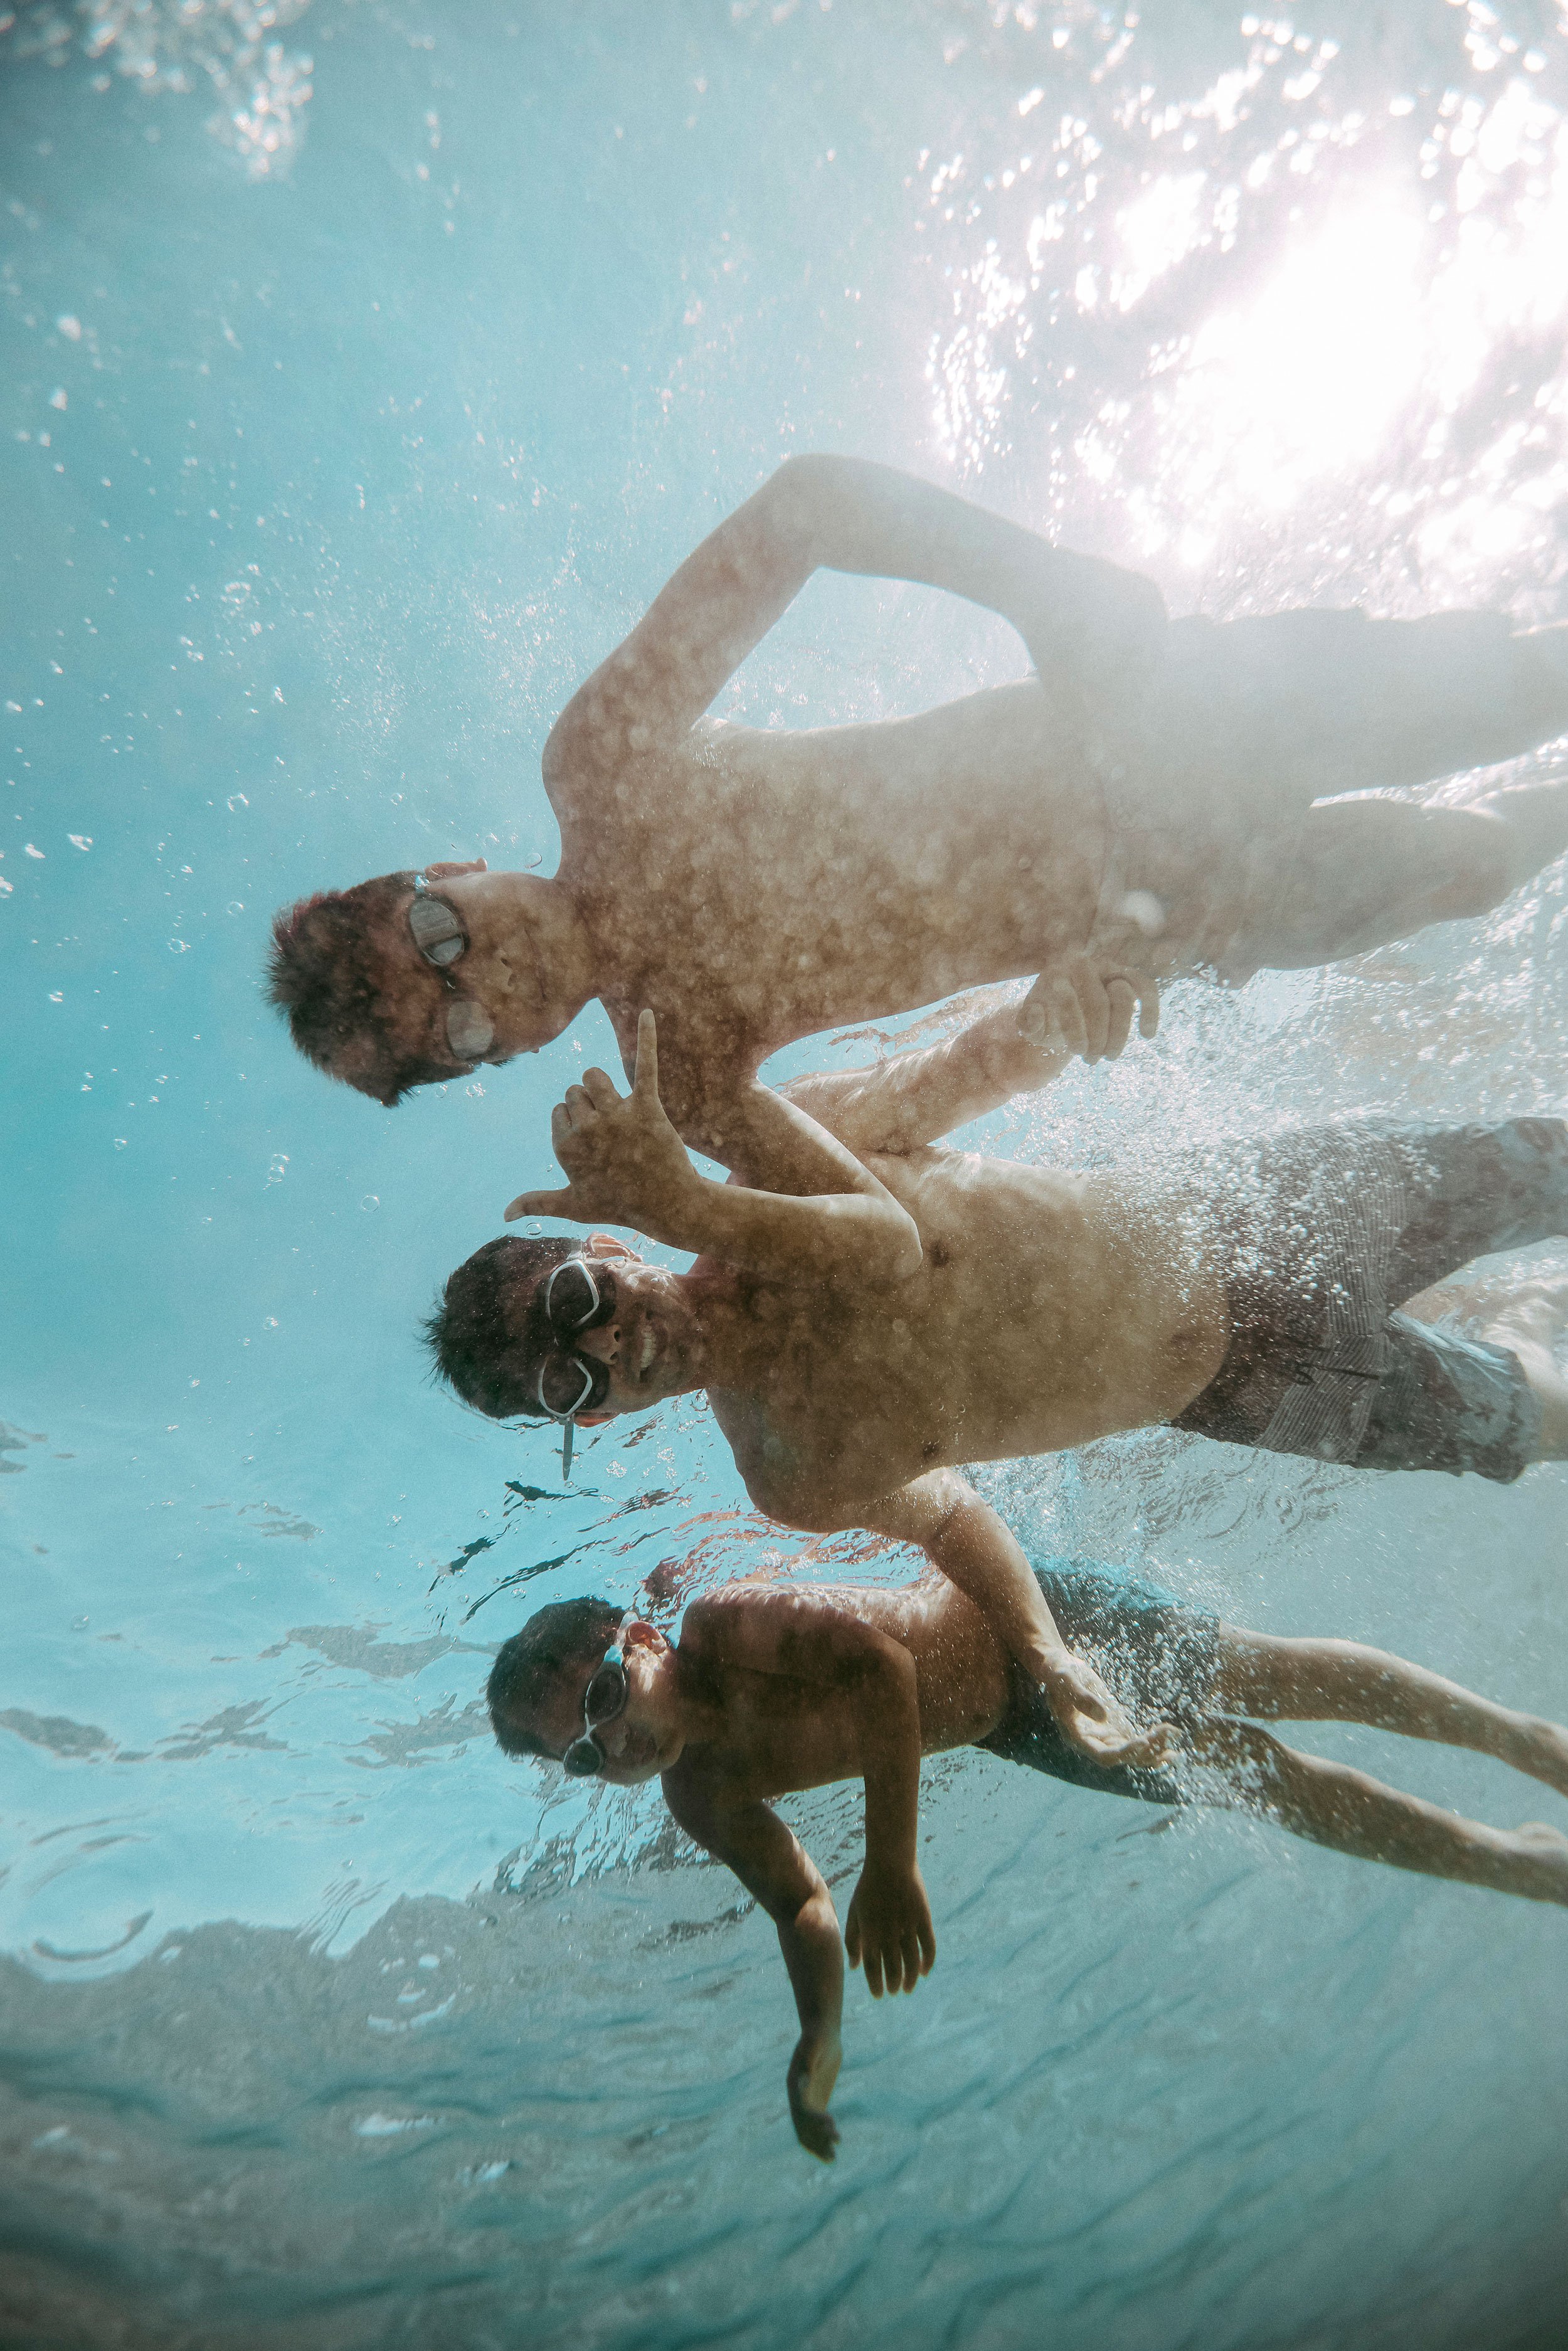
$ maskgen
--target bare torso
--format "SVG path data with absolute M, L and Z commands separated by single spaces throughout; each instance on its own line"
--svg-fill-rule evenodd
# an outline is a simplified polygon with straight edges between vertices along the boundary
M 722 1708 L 722 1728 L 715 1738 L 687 1750 L 665 1785 L 677 1812 L 682 1788 L 734 1803 L 767 1799 L 863 1775 L 862 1703 L 854 1687 L 708 1663 L 697 1628 L 680 1645 L 709 1702 Z M 915 1662 L 923 1755 L 975 1743 L 994 1729 L 1007 1705 L 1009 1680 L 1003 1653 L 975 1604 L 942 1575 L 928 1571 L 909 1585 L 891 1591 L 862 1586 L 809 1587 L 813 1598 L 830 1604 L 901 1644 Z M 753 1587 L 744 1583 L 724 1593 L 728 1604 L 744 1606 Z
M 919 1007 L 976 984 L 1029 974 L 1089 941 L 1103 880 L 1107 841 L 1100 787 L 1080 755 L 1062 750 L 1043 692 L 1034 681 L 988 690 L 910 719 L 810 731 L 759 731 L 706 720 L 677 745 L 637 755 L 583 797 L 580 821 L 570 768 L 546 773 L 563 828 L 560 873 L 591 936 L 601 996 L 629 1053 L 643 1006 L 657 1013 L 666 1104 L 684 1128 L 694 1087 L 726 1096 L 779 1045 L 823 1029 Z
M 931 1470 L 988 1458 L 1018 1458 L 1080 1445 L 1113 1432 L 1172 1418 L 1209 1382 L 1223 1356 L 1228 1330 L 1218 1249 L 1202 1213 L 1188 1196 L 938 1149 L 867 1163 L 915 1219 L 925 1248 L 920 1273 L 898 1285 L 782 1286 L 714 1267 L 711 1279 L 736 1287 L 765 1343 L 747 1390 L 710 1388 L 710 1400 L 755 1503 L 779 1520 L 811 1528 L 855 1524 L 870 1503 Z

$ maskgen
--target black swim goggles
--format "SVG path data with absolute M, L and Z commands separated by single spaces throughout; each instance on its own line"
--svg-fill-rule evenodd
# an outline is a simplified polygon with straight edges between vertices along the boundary
M 410 934 L 420 956 L 441 973 L 453 993 L 444 1016 L 447 1044 L 456 1059 L 466 1063 L 478 1061 L 495 1042 L 494 1025 L 481 1007 L 458 992 L 449 968 L 465 954 L 471 942 L 452 905 L 431 893 L 427 876 L 422 871 L 413 876 L 413 896 L 408 914 Z
M 566 1750 L 561 1764 L 569 1777 L 598 1776 L 608 1759 L 596 1735 L 599 1729 L 620 1716 L 628 1702 L 629 1686 L 622 1652 L 618 1639 L 606 1651 L 602 1661 L 588 1683 L 584 1695 L 584 1732 Z
M 616 1286 L 612 1275 L 577 1254 L 552 1269 L 543 1286 L 542 1308 L 550 1347 L 540 1364 L 535 1392 L 538 1408 L 563 1426 L 562 1476 L 570 1478 L 573 1431 L 577 1417 L 585 1410 L 599 1410 L 609 1394 L 609 1366 L 569 1344 L 573 1339 L 609 1322 L 616 1311 Z

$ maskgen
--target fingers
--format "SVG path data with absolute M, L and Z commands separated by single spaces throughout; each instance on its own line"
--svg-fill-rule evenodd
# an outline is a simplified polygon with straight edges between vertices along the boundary
M 1108 1009 L 1108 1024 L 1104 1054 L 1107 1059 L 1117 1059 L 1127 1042 L 1136 999 L 1133 986 L 1124 978 L 1118 976 L 1106 981 L 1104 990 Z
M 1140 1014 L 1139 1028 L 1141 1037 L 1146 1040 L 1154 1038 L 1157 1032 L 1160 1016 L 1160 998 L 1157 986 L 1152 979 L 1141 982 Z
M 1082 1015 L 1085 1035 L 1082 1056 L 1087 1063 L 1092 1064 L 1104 1057 L 1111 1029 L 1111 1005 L 1106 987 L 1098 974 L 1085 967 L 1078 977 L 1076 993 Z
M 1040 1051 L 1056 1048 L 1066 1060 L 1086 1052 L 1087 1034 L 1079 995 L 1071 979 L 1059 970 L 1040 975 L 1019 1008 L 1018 1019 L 1019 1033 Z
M 596 1065 L 584 1071 L 580 1088 L 570 1088 L 567 1099 L 570 1103 L 573 1093 L 584 1093 L 596 1112 L 607 1112 L 616 1106 L 622 1099 L 609 1074 Z
M 862 1939 L 856 1902 L 852 1900 L 844 1931 L 844 1944 L 847 1961 L 852 1968 L 858 1967 L 861 1960 Z
M 796 2105 L 792 2117 L 798 2139 L 808 2152 L 826 2164 L 834 2161 L 840 2135 L 838 2127 L 831 2115 L 816 2113 L 801 2105 Z
M 504 1221 L 509 1222 L 530 1217 L 570 1218 L 575 1214 L 572 1190 L 567 1189 L 527 1193 L 515 1198 L 504 1211 Z
M 912 1928 L 904 1936 L 902 1945 L 902 1990 L 906 1993 L 913 1993 L 925 1969 L 922 1963 L 922 1955 L 918 1929 Z
M 652 1009 L 644 1008 L 639 1016 L 636 1060 L 632 1092 L 637 1097 L 651 1096 L 657 1101 L 659 1086 L 656 1023 Z

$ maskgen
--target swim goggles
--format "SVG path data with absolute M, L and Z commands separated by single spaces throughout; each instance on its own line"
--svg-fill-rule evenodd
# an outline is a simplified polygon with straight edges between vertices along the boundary
M 542 1308 L 550 1340 L 566 1343 L 609 1322 L 616 1310 L 616 1287 L 612 1275 L 576 1254 L 554 1268 L 544 1284 Z M 570 1478 L 574 1425 L 582 1410 L 601 1407 L 608 1395 L 610 1375 L 607 1365 L 569 1345 L 552 1345 L 540 1365 L 535 1390 L 539 1409 L 563 1426 L 562 1476 Z
M 423 959 L 442 973 L 453 993 L 445 1013 L 445 1034 L 450 1050 L 460 1061 L 472 1062 L 481 1058 L 495 1041 L 494 1025 L 480 1006 L 458 993 L 449 969 L 462 956 L 471 943 L 452 905 L 432 894 L 424 872 L 413 876 L 413 896 L 408 912 L 409 928 L 415 947 Z
M 619 1637 L 606 1651 L 602 1661 L 591 1678 L 584 1694 L 584 1732 L 566 1750 L 561 1764 L 569 1777 L 598 1776 L 608 1760 L 596 1735 L 599 1729 L 620 1716 L 628 1701 L 630 1688 Z

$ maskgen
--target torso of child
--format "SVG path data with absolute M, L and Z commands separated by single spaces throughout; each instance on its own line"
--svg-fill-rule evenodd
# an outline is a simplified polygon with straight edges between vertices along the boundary
M 1081 1176 L 967 1154 L 931 1149 L 866 1162 L 914 1217 L 925 1245 L 921 1271 L 899 1285 L 777 1285 L 713 1270 L 743 1289 L 749 1315 L 768 1335 L 747 1389 L 709 1389 L 710 1401 L 756 1505 L 784 1522 L 819 1530 L 875 1522 L 873 1503 L 933 1468 L 1062 1449 L 1124 1429 L 1170 1420 L 1218 1371 L 1228 1338 L 1221 1241 L 1197 1196 L 1173 1184 Z
M 863 1775 L 864 1701 L 854 1689 L 710 1663 L 703 1645 L 700 1611 L 694 1611 L 681 1642 L 681 1653 L 703 1681 L 704 1696 L 723 1709 L 718 1735 L 687 1750 L 666 1780 L 666 1793 L 677 1810 L 683 1791 L 730 1804 L 772 1798 Z M 923 1755 L 941 1752 L 985 1739 L 1002 1718 L 1009 1697 L 1009 1676 L 1003 1653 L 974 1604 L 945 1578 L 929 1570 L 903 1588 L 809 1586 L 810 1594 L 883 1633 L 907 1649 L 915 1664 Z M 746 1605 L 744 1584 L 725 1590 L 727 1604 Z

